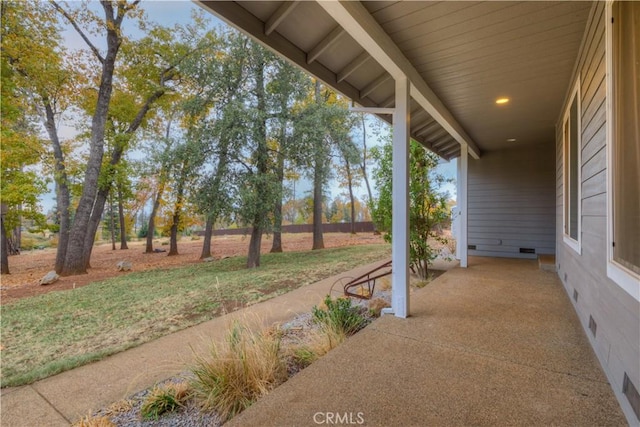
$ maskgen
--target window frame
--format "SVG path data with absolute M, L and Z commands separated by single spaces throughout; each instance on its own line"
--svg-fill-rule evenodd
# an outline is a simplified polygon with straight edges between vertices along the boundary
M 613 207 L 613 174 L 614 160 L 613 156 L 614 136 L 614 113 L 613 64 L 614 59 L 613 44 L 613 8 L 614 0 L 607 0 L 605 15 L 606 35 L 606 144 L 607 166 L 606 178 L 607 198 L 607 216 L 606 220 L 607 226 L 607 276 L 636 300 L 640 302 L 640 276 L 614 260 L 613 253 L 613 228 L 614 224 Z
M 581 114 L 581 76 L 578 74 L 574 87 L 569 95 L 561 123 L 562 129 L 563 183 L 562 205 L 563 209 L 562 214 L 563 218 L 562 227 L 563 242 L 581 256 L 582 214 L 581 210 L 582 200 L 582 157 L 581 153 L 582 149 L 581 138 L 582 131 Z M 569 183 L 569 161 L 568 157 L 569 149 L 568 145 L 570 142 L 566 136 L 565 127 L 570 120 L 571 107 L 575 99 L 578 113 L 576 118 L 577 126 L 577 170 L 577 239 L 573 239 L 568 232 L 567 218 L 569 217 L 568 192 L 570 188 Z

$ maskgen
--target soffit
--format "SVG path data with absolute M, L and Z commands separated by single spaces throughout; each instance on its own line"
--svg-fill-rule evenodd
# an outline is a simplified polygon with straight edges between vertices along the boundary
M 496 150 L 507 145 L 541 143 L 554 139 L 556 122 L 567 90 L 591 5 L 587 2 L 401 2 L 367 1 L 361 3 L 392 40 L 475 143 L 483 150 Z M 316 2 L 304 1 L 296 3 L 274 1 L 204 2 L 201 5 L 319 78 L 360 105 L 386 107 L 393 106 L 394 83 L 389 74 L 373 59 L 361 60 L 368 55 L 351 36 L 341 31 L 335 20 Z M 411 102 L 411 136 L 443 157 L 448 159 L 459 155 L 459 144 L 414 101 Z M 510 97 L 511 103 L 497 107 L 495 99 L 501 96 Z M 265 30 L 277 17 L 282 17 L 267 35 Z M 506 142 L 513 137 L 517 142 Z

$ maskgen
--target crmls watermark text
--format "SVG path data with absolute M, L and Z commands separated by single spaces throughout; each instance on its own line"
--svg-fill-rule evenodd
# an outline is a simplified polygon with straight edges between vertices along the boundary
M 364 417 L 364 413 L 360 412 L 316 412 L 313 416 L 314 423 L 320 425 L 324 424 L 329 425 L 362 425 L 365 421 Z

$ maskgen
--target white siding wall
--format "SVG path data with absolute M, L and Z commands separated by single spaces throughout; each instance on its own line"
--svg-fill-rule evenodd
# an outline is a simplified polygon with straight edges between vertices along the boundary
M 477 246 L 475 250 L 468 250 L 471 255 L 524 258 L 536 258 L 538 254 L 551 254 L 555 253 L 554 166 L 553 140 L 549 143 L 484 153 L 480 160 L 469 159 L 469 197 L 468 244 Z M 520 248 L 535 249 L 535 254 L 520 253 Z
M 605 2 L 596 2 L 591 12 L 582 48 L 577 60 L 576 78 L 581 79 L 581 163 L 582 213 L 581 254 L 577 253 L 563 242 L 562 220 L 563 216 L 562 131 L 560 116 L 557 132 L 556 155 L 556 257 L 559 275 L 573 303 L 587 335 L 619 401 L 631 425 L 638 425 L 639 421 L 622 393 L 624 373 L 626 372 L 636 388 L 640 388 L 640 303 L 608 278 L 606 272 L 607 255 L 606 180 L 606 121 Z M 597 324 L 596 336 L 588 329 L 590 315 Z M 578 300 L 574 301 L 574 290 L 578 292 Z M 575 79 L 567 91 L 574 87 Z

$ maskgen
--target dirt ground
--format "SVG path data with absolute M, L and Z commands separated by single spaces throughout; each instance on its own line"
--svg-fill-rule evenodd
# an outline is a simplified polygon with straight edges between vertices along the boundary
M 116 265 L 119 261 L 126 260 L 132 262 L 134 271 L 143 271 L 158 268 L 174 267 L 201 262 L 199 259 L 203 241 L 184 239 L 178 243 L 179 255 L 170 257 L 165 253 L 144 254 L 145 242 L 128 242 L 129 250 L 111 250 L 111 243 L 102 243 L 94 247 L 91 260 L 91 268 L 88 274 L 62 277 L 54 284 L 46 286 L 38 286 L 38 281 L 49 271 L 53 270 L 55 258 L 55 248 L 30 251 L 9 258 L 9 262 L 11 274 L 0 276 L 1 303 L 3 304 L 20 299 L 50 292 L 75 288 L 97 281 L 127 273 L 117 271 Z M 216 259 L 247 254 L 249 238 L 242 236 L 215 236 L 212 240 L 212 255 Z M 352 235 L 345 233 L 324 233 L 324 243 L 326 248 L 356 245 L 383 243 L 382 237 L 366 233 Z M 298 234 L 283 234 L 283 251 L 296 251 L 309 250 L 312 245 L 312 236 L 309 232 Z M 264 237 L 262 243 L 262 253 L 268 253 L 272 244 L 272 238 Z M 161 245 L 169 239 L 160 239 L 154 242 L 154 248 L 168 250 L 168 246 Z

